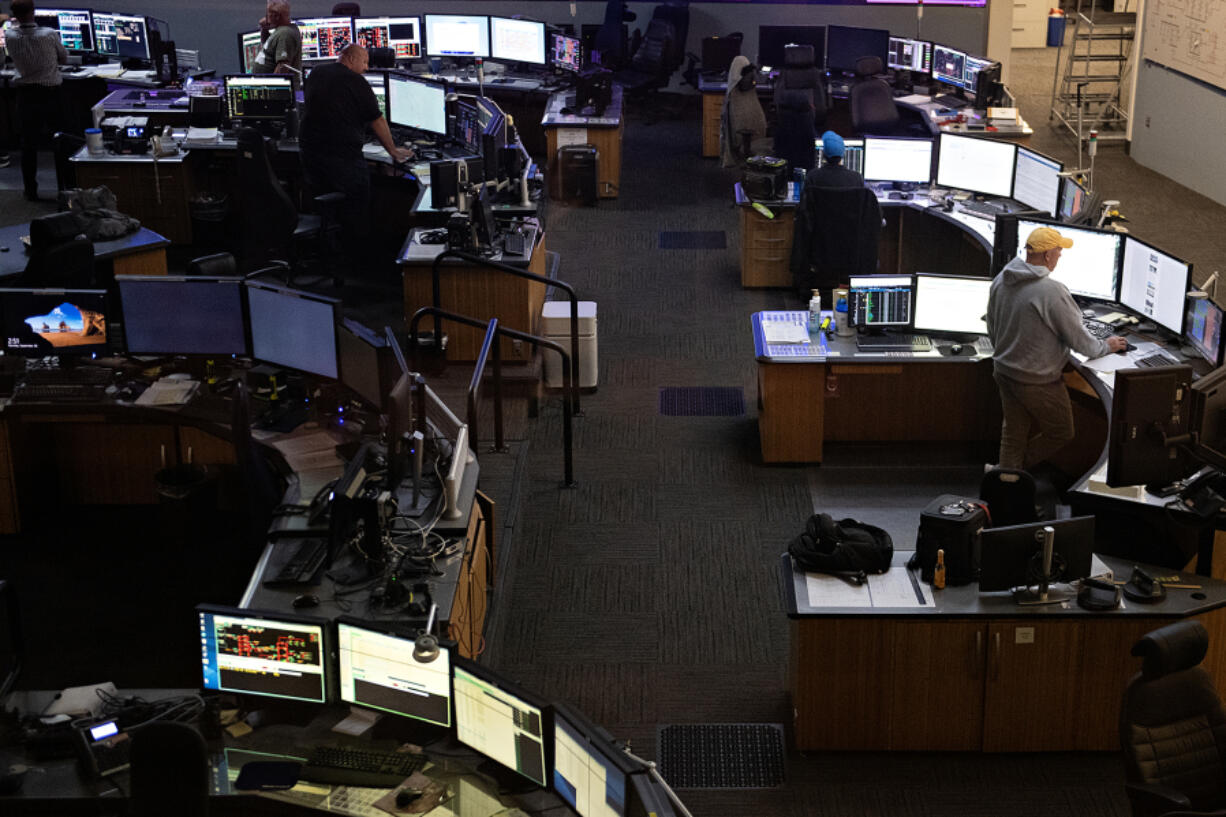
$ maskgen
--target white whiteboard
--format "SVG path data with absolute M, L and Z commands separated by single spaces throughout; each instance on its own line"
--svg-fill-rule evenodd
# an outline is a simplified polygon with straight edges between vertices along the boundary
M 1145 13 L 1142 56 L 1220 88 L 1226 89 L 1226 0 L 1147 0 Z

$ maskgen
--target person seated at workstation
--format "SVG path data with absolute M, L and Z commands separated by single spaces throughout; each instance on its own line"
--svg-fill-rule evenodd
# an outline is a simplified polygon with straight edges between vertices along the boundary
M 328 192 L 343 192 L 347 199 L 341 215 L 344 236 L 351 254 L 362 253 L 369 225 L 371 190 L 370 173 L 362 151 L 368 128 L 395 163 L 407 162 L 412 156 L 412 152 L 395 144 L 374 92 L 363 76 L 368 66 L 368 51 L 362 45 L 350 44 L 343 49 L 337 62 L 319 66 L 310 73 L 305 92 L 305 111 L 300 128 L 299 143 L 305 181 L 316 195 Z
M 766 148 L 766 118 L 756 92 L 755 81 L 757 69 L 746 57 L 739 55 L 732 60 L 728 75 L 727 90 L 721 117 L 720 144 L 721 163 L 724 168 L 741 166 L 748 157 Z
M 260 50 L 253 63 L 251 73 L 274 73 L 291 75 L 295 90 L 301 86 L 302 68 L 302 43 L 300 30 L 292 23 L 289 0 L 269 0 L 266 7 L 266 15 L 258 22 L 262 35 L 266 35 Z
M 1071 349 L 1092 358 L 1127 349 L 1127 340 L 1115 335 L 1102 340 L 1090 336 L 1082 322 L 1082 315 L 1065 284 L 1051 278 L 1062 252 L 1074 243 L 1051 227 L 1040 227 L 1031 232 L 1025 242 L 1025 257 L 1011 260 L 991 284 L 986 321 L 993 347 L 994 376 L 999 390 L 1003 413 L 999 462 L 1001 468 L 1029 469 L 1064 447 L 1075 435 L 1071 402 L 1062 377 Z

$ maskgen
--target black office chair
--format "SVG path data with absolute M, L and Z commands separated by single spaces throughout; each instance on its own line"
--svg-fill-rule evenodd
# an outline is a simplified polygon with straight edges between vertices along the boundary
M 186 817 L 206 817 L 208 813 L 209 775 L 208 751 L 204 739 L 194 727 L 184 723 L 172 721 L 156 721 L 136 728 L 131 735 L 130 764 L 130 790 L 129 817 L 162 817 L 169 813 Z
M 813 168 L 816 154 L 815 144 L 816 134 L 810 96 L 803 90 L 793 89 L 776 94 L 777 124 L 774 140 L 774 154 L 788 162 L 789 172 L 801 167 L 807 172 Z
M 60 131 L 55 133 L 52 138 L 53 153 L 58 190 L 65 190 L 77 187 L 75 167 L 70 160 L 86 143 L 84 137 L 78 134 Z
M 984 474 L 980 483 L 979 498 L 987 503 L 990 513 L 992 525 L 996 527 L 1032 523 L 1040 517 L 1036 505 L 1037 493 L 1036 484 L 1033 476 L 1024 470 L 996 467 Z
M 1190 619 L 1171 624 L 1142 636 L 1130 653 L 1143 659 L 1142 671 L 1129 681 L 1123 697 L 1119 722 L 1120 738 L 1125 760 L 1126 790 L 1134 817 L 1155 817 L 1166 814 L 1221 814 L 1226 807 L 1226 714 L 1210 674 L 1200 665 L 1208 651 L 1208 632 L 1198 620 Z
M 238 267 L 236 259 L 231 253 L 221 252 L 198 257 L 188 261 L 185 271 L 187 275 L 192 275 L 218 277 L 233 277 L 238 275 Z
M 375 47 L 369 49 L 369 67 L 373 69 L 391 69 L 395 68 L 395 52 L 394 48 L 386 47 Z
M 241 379 L 232 393 L 231 420 L 231 431 L 240 495 L 240 545 L 248 555 L 253 555 L 263 548 L 267 540 L 267 533 L 275 510 L 284 495 L 285 482 L 256 445 L 252 436 L 249 397 L 245 383 Z
M 30 243 L 29 258 L 24 271 L 9 282 L 9 286 L 38 287 L 91 288 L 96 285 L 93 243 L 81 233 L 80 223 L 74 213 L 64 212 L 41 217 L 30 221 Z
M 787 92 L 799 90 L 805 92 L 809 98 L 815 130 L 822 130 L 825 122 L 828 110 L 824 79 L 821 72 L 815 66 L 815 52 L 812 45 L 804 44 L 791 44 L 784 48 L 784 64 L 776 81 L 774 93 L 776 110 L 781 107 L 781 95 Z
M 333 5 L 331 15 L 341 17 L 356 17 L 361 16 L 360 4 L 356 2 L 339 2 Z
M 668 85 L 672 72 L 667 62 L 667 58 L 676 36 L 672 25 L 661 19 L 653 19 L 649 24 L 645 35 L 630 60 L 629 66 L 613 74 L 612 81 L 622 86 L 628 97 L 644 101 L 648 95 Z
M 873 192 L 866 187 L 850 188 L 824 188 L 806 184 L 795 214 L 793 244 L 790 265 L 796 290 L 806 296 L 814 288 L 830 289 L 854 275 L 872 274 L 877 271 L 878 241 L 882 225 L 879 205 Z
M 670 2 L 654 7 L 651 20 L 661 20 L 668 23 L 673 27 L 672 36 L 665 54 L 664 63 L 670 75 L 679 69 L 685 58 L 685 49 L 688 35 L 689 19 L 689 11 L 688 2 Z
M 860 134 L 890 135 L 897 130 L 900 120 L 900 114 L 895 104 L 891 87 L 879 76 L 883 70 L 883 64 L 879 56 L 860 57 L 855 64 L 857 80 L 850 90 L 849 98 L 853 129 Z
M 604 20 L 595 33 L 590 48 L 600 53 L 600 65 L 611 70 L 619 69 L 626 60 L 627 49 L 626 24 L 637 19 L 636 13 L 627 9 L 625 0 L 607 0 Z

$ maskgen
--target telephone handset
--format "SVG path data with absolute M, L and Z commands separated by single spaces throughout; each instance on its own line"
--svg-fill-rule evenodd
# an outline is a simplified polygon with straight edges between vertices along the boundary
M 1207 519 L 1219 511 L 1226 503 L 1226 475 L 1216 470 L 1212 470 L 1194 479 L 1180 494 L 1179 503 L 1183 509 L 1195 514 L 1203 519 Z

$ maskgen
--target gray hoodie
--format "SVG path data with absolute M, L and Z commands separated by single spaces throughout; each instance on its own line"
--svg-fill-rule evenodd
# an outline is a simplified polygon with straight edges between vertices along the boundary
M 1051 279 L 1045 266 L 1028 264 L 1023 258 L 1017 258 L 1007 264 L 991 285 L 986 321 L 994 349 L 994 364 L 997 372 L 1020 383 L 1043 384 L 1058 380 L 1067 361 L 1070 348 L 1090 358 L 1103 356 L 1110 351 L 1109 344 L 1090 335 L 1083 326 L 1080 311 L 1068 290 L 1062 283 Z

